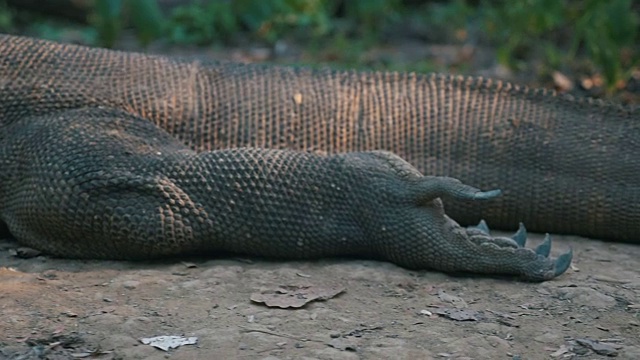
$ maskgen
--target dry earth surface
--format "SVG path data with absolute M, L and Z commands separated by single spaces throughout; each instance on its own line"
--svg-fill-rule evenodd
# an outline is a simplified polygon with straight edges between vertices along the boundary
M 556 255 L 571 246 L 575 252 L 573 268 L 557 279 L 542 283 L 527 283 L 505 278 L 453 276 L 427 271 L 411 271 L 383 262 L 349 259 L 284 262 L 229 257 L 213 259 L 189 258 L 158 262 L 87 261 L 58 259 L 42 256 L 26 259 L 15 256 L 18 244 L 6 240 L 0 241 L 0 355 L 10 359 L 50 358 L 145 359 L 523 359 L 593 359 L 615 356 L 620 359 L 640 359 L 640 246 L 610 243 L 569 236 L 554 236 L 554 251 Z M 197 343 L 166 351 L 141 343 L 140 339 L 162 335 L 197 337 Z M 270 307 L 251 300 L 270 296 L 277 305 L 299 305 L 318 293 L 336 289 L 345 291 L 322 301 L 311 301 L 299 308 Z M 532 234 L 529 247 L 539 243 L 542 236 Z

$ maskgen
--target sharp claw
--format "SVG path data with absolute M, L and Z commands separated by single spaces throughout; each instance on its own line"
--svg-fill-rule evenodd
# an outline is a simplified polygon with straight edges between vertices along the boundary
M 540 255 L 544 257 L 548 257 L 550 253 L 551 247 L 551 239 L 549 234 L 547 233 L 544 240 L 541 244 L 537 246 L 535 250 L 536 254 Z
M 487 224 L 483 218 L 476 226 L 477 229 L 488 235 L 490 234 L 490 230 Z
M 543 281 L 552 279 L 566 272 L 570 266 L 573 258 L 573 253 L 572 249 L 556 258 L 550 260 L 549 255 L 551 251 L 551 236 L 547 233 L 542 243 L 536 247 L 534 251 L 536 255 L 533 261 L 529 257 L 522 267 L 520 275 L 525 279 L 529 281 Z M 509 247 L 511 251 L 515 251 L 513 243 L 517 244 L 520 249 L 524 248 L 527 238 L 527 230 L 523 223 L 519 223 L 519 228 L 509 241 L 509 238 L 502 237 L 495 237 L 487 239 L 490 235 L 490 229 L 485 221 L 481 220 L 476 226 L 468 226 L 470 240 L 479 241 L 483 244 L 486 242 L 491 243 L 500 247 Z M 526 250 L 527 257 L 531 256 L 531 250 Z M 479 238 L 472 238 L 475 236 Z
M 556 277 L 564 273 L 569 267 L 572 261 L 573 252 L 571 248 L 568 252 L 561 255 L 555 260 L 555 270 L 554 277 Z
M 501 190 L 499 189 L 495 189 L 497 190 L 493 190 L 484 192 L 478 192 L 473 195 L 473 200 L 484 200 L 491 199 L 497 197 L 501 195 Z
M 519 224 L 519 228 L 516 233 L 512 236 L 512 239 L 517 243 L 519 247 L 524 247 L 526 243 L 527 239 L 527 231 L 523 223 L 521 221 Z

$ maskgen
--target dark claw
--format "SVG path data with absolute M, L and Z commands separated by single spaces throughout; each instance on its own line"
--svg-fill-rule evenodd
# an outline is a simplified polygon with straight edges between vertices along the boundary
M 544 240 L 541 244 L 537 246 L 535 250 L 536 254 L 540 255 L 544 257 L 548 257 L 550 253 L 551 247 L 551 242 L 550 235 L 547 233 Z
M 572 261 L 573 252 L 571 248 L 568 252 L 561 255 L 556 259 L 555 264 L 555 270 L 554 277 L 556 277 L 564 273 L 569 267 Z
M 477 229 L 488 235 L 490 235 L 490 230 L 487 224 L 483 218 L 476 226 Z
M 473 199 L 474 200 L 486 200 L 491 199 L 497 197 L 501 195 L 501 190 L 499 189 L 495 189 L 497 190 L 493 190 L 484 192 L 478 192 L 474 194 Z
M 519 225 L 519 229 L 517 231 L 512 237 L 513 240 L 517 243 L 519 247 L 524 247 L 526 243 L 527 239 L 527 231 L 522 221 Z

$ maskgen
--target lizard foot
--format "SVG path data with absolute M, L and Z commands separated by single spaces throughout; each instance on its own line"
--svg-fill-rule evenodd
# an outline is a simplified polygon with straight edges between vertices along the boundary
M 549 234 L 545 235 L 544 241 L 533 250 L 525 248 L 527 237 L 527 231 L 524 224 L 520 223 L 517 231 L 512 237 L 491 236 L 489 227 L 483 219 L 479 224 L 466 229 L 470 241 L 480 246 L 489 246 L 503 248 L 511 248 L 516 256 L 525 260 L 525 265 L 521 274 L 524 279 L 534 281 L 544 281 L 558 276 L 564 273 L 569 267 L 572 261 L 573 253 L 572 249 L 565 253 L 554 259 L 549 258 L 551 247 L 551 238 Z

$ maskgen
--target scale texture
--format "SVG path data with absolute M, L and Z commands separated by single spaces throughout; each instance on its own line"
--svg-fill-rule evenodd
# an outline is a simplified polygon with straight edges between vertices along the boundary
M 591 100 L 579 100 L 487 79 L 411 73 L 341 71 L 188 60 L 67 45 L 0 34 L 0 198 L 0 218 L 19 242 L 58 256 L 84 258 L 143 259 L 183 254 L 225 251 L 279 258 L 311 258 L 346 255 L 385 259 L 406 267 L 516 275 L 532 280 L 546 280 L 565 272 L 571 261 L 571 252 L 550 260 L 547 242 L 534 251 L 523 247 L 526 235 L 522 226 L 513 239 L 491 237 L 485 227 L 461 228 L 485 218 L 494 228 L 515 229 L 521 221 L 537 232 L 567 233 L 637 243 L 640 226 L 640 124 L 638 110 Z

